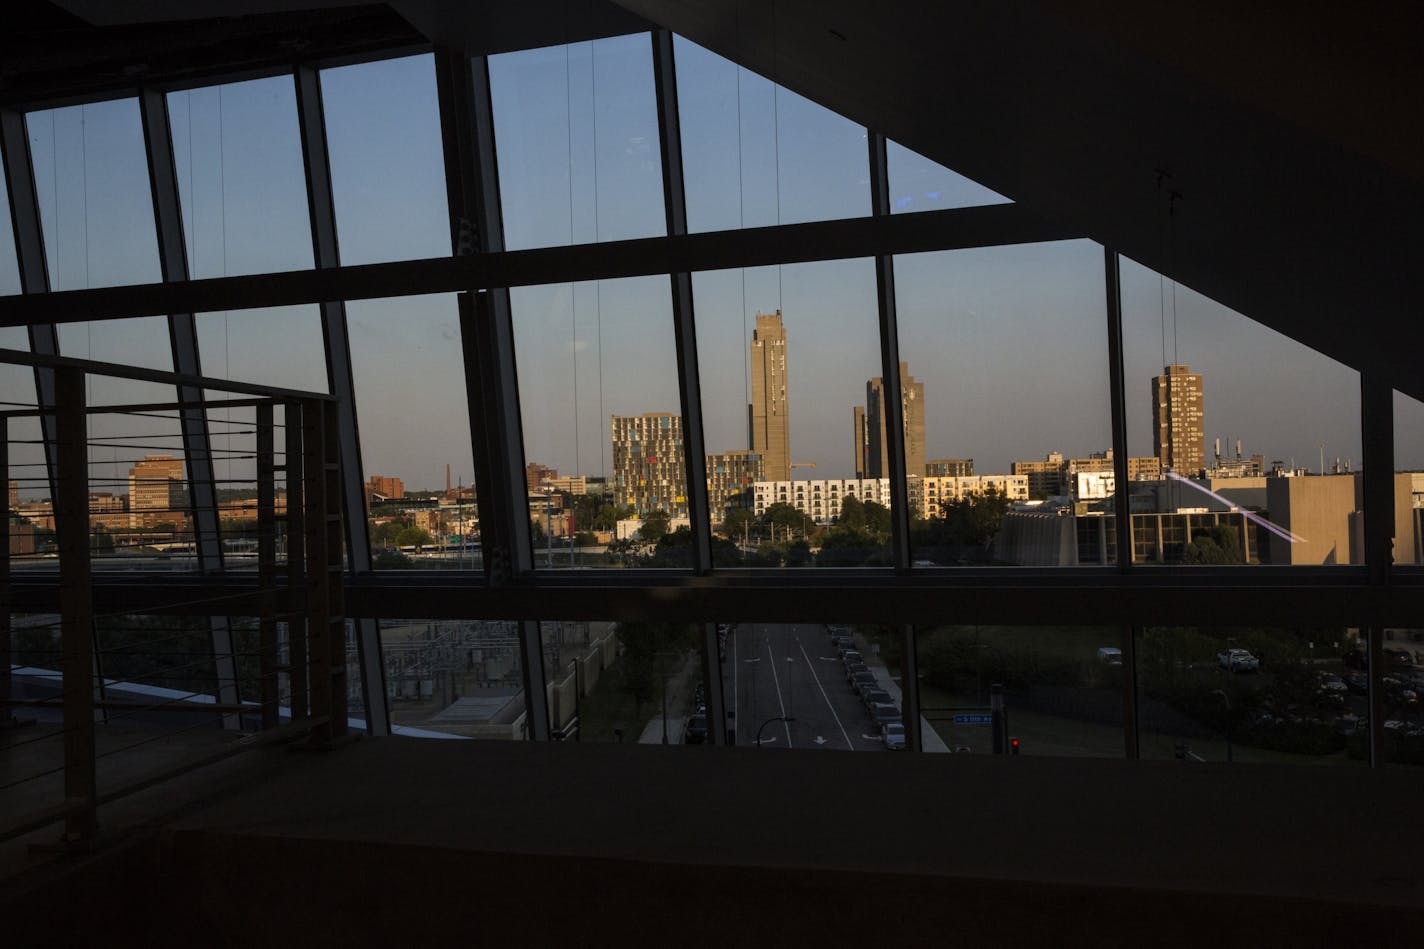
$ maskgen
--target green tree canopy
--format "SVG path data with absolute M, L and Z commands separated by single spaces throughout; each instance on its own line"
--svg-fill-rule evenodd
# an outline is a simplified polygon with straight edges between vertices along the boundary
M 654 511 L 649 513 L 644 517 L 642 525 L 638 531 L 638 538 L 645 543 L 657 544 L 669 531 L 670 518 L 666 511 Z
M 1183 560 L 1188 564 L 1211 565 L 1221 565 L 1244 564 L 1245 560 L 1240 541 L 1240 535 L 1236 528 L 1228 525 L 1217 525 L 1202 531 L 1194 531 L 1192 542 L 1184 551 Z

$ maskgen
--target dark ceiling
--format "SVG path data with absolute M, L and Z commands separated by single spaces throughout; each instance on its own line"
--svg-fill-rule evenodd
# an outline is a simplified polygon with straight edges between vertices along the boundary
M 431 40 L 484 53 L 623 32 L 657 23 L 919 151 L 1296 339 L 1424 399 L 1413 338 L 1424 298 L 1424 153 L 1420 149 L 1424 115 L 1424 5 L 1388 0 L 1325 4 L 1314 0 L 1202 0 L 1188 5 L 1126 0 L 956 0 L 866 3 L 861 0 L 540 0 L 404 0 L 355 8 L 309 1 L 305 13 L 273 0 L 200 0 L 136 5 L 105 0 L 7 3 L 7 28 L 0 42 L 0 97 L 13 101 L 35 93 L 171 74 L 174 79 L 222 66 L 356 52 L 373 44 Z

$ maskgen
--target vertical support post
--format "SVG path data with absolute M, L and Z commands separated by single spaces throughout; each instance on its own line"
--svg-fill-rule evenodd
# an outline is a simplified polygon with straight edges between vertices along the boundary
M 0 730 L 15 722 L 10 703 L 12 696 L 12 651 L 11 640 L 12 596 L 10 577 L 11 567 L 11 547 L 14 542 L 12 516 L 9 501 L 9 444 L 8 419 L 0 416 L 0 488 L 4 488 L 0 500 L 0 522 L 4 527 L 4 545 L 0 552 Z
M 294 401 L 284 405 L 284 418 L 286 442 L 285 459 L 287 495 L 286 515 L 288 604 L 286 610 L 288 626 L 288 659 L 291 717 L 293 723 L 307 719 L 311 715 L 308 634 L 306 623 L 305 604 L 299 600 L 306 590 L 306 525 L 304 479 L 304 405 Z
M 1118 571 L 1124 573 L 1131 570 L 1133 553 L 1128 466 L 1124 354 L 1122 328 L 1120 261 L 1115 249 L 1104 247 L 1108 357 L 1111 415 L 1111 440 L 1113 448 L 1115 486 L 1113 508 Z
M 1008 731 L 1002 683 L 992 683 L 990 687 L 990 699 L 992 742 L 992 753 L 996 755 L 1005 755 L 1008 750 L 1007 733 Z
M 546 671 L 544 667 L 542 643 L 540 637 L 540 622 L 526 619 L 518 621 L 522 680 L 525 696 L 526 719 L 530 739 L 534 741 L 550 741 L 551 732 Z
M 1391 583 L 1395 519 L 1394 501 L 1394 450 L 1393 389 L 1376 375 L 1367 371 L 1361 373 L 1361 420 L 1363 459 L 1363 497 L 1365 557 L 1370 586 L 1382 587 Z M 1385 765 L 1384 699 L 1381 679 L 1385 673 L 1383 658 L 1383 627 L 1376 616 L 1371 618 L 1368 634 L 1369 763 L 1372 768 Z
M 311 695 L 313 715 L 327 720 L 315 726 L 311 736 L 313 744 L 325 744 L 346 734 L 348 717 L 345 684 L 345 618 L 342 611 L 341 516 L 339 512 L 340 483 L 338 409 L 333 403 L 309 401 L 303 407 L 304 474 L 306 585 L 306 610 L 310 644 Z
M 692 569 L 697 576 L 712 573 L 711 526 L 714 513 L 710 507 L 693 292 L 691 273 L 683 272 L 669 275 L 678 364 L 687 484 L 688 511 L 694 543 Z M 669 30 L 654 30 L 651 37 L 667 232 L 668 236 L 682 236 L 688 233 L 673 36 Z M 727 744 L 726 706 L 716 623 L 703 623 L 702 645 L 710 736 L 714 745 Z
M 139 100 L 162 277 L 165 283 L 184 282 L 190 277 L 183 227 L 175 161 L 172 149 L 171 123 L 165 93 L 147 88 L 140 93 Z M 222 572 L 223 562 L 210 434 L 201 387 L 188 384 L 177 385 L 177 397 L 183 405 L 178 414 L 189 482 L 190 511 L 199 570 L 210 575 Z M 221 704 L 233 705 L 240 701 L 231 624 L 226 616 L 209 617 L 216 678 L 216 696 Z M 202 375 L 195 316 L 191 313 L 169 314 L 168 322 L 173 370 L 186 375 Z M 224 715 L 225 728 L 240 728 L 239 715 Z
M 1365 560 L 1371 585 L 1389 584 L 1393 566 L 1396 516 L 1394 490 L 1395 467 L 1394 446 L 1393 389 L 1372 372 L 1361 372 L 1361 421 L 1363 460 L 1363 501 L 1365 544 Z
M 94 651 L 91 570 L 89 540 L 87 435 L 83 373 L 75 368 L 55 369 L 57 482 L 60 489 L 54 498 L 55 523 L 60 557 L 61 647 L 64 743 L 64 775 L 66 806 L 66 840 L 73 842 L 90 842 L 97 832 L 96 805 L 97 788 L 94 722 Z
M 1367 688 L 1368 718 L 1368 765 L 1373 768 L 1383 767 L 1385 763 L 1384 746 L 1385 731 L 1383 727 L 1385 711 L 1383 690 L 1381 680 L 1385 672 L 1383 657 L 1383 627 L 1371 624 L 1366 630 L 1366 644 L 1368 680 Z
M 893 260 L 890 255 L 877 255 L 875 262 L 882 372 L 886 395 L 884 409 L 891 492 L 892 563 L 897 574 L 905 574 L 911 570 L 909 497 L 899 352 L 897 312 Z M 902 628 L 904 640 L 902 668 L 902 713 L 904 717 L 907 751 L 920 752 L 923 747 L 915 629 L 910 624 Z M 887 146 L 884 134 L 869 130 L 867 137 L 872 213 L 874 217 L 888 217 L 890 213 Z
M 886 394 L 884 410 L 892 503 L 892 562 L 897 573 L 907 573 L 911 567 L 909 535 L 909 504 L 905 449 L 905 439 L 893 257 L 879 254 L 875 260 L 883 380 Z M 872 214 L 876 217 L 888 217 L 890 213 L 886 138 L 881 134 L 870 130 L 868 138 Z
M 1121 627 L 1121 634 L 1124 684 L 1123 691 L 1124 752 L 1127 759 L 1136 759 L 1140 758 L 1140 738 L 1138 718 L 1138 686 L 1136 652 L 1138 628 L 1129 624 Z
M 509 294 L 505 287 L 461 296 L 460 316 L 483 560 L 487 582 L 497 586 L 533 569 L 518 390 Z M 502 252 L 504 245 L 487 60 L 444 47 L 436 51 L 437 79 L 445 147 L 447 188 L 454 250 L 458 254 Z
M 0 157 L 3 161 L 14 233 L 17 260 L 22 292 L 26 294 L 48 293 L 50 285 L 30 149 L 23 114 L 16 110 L 0 109 Z M 56 417 L 47 412 L 39 417 L 52 499 L 57 496 L 55 448 L 56 440 Z M 54 356 L 60 355 L 57 327 L 53 323 L 28 325 L 29 346 L 35 354 Z M 55 405 L 54 370 L 36 367 L 34 371 L 36 402 L 41 409 L 53 409 Z
M 366 503 L 346 311 L 343 300 L 320 304 L 324 346 L 330 391 L 337 399 L 341 476 L 340 509 L 352 573 L 369 573 L 372 565 L 366 518 Z M 315 266 L 320 270 L 339 266 L 339 252 L 326 131 L 318 70 L 300 65 L 295 72 L 296 96 L 311 219 Z M 363 698 L 368 732 L 377 736 L 390 734 L 390 718 L 378 626 L 373 619 L 361 618 L 356 623 Z
M 276 535 L 274 405 L 265 400 L 256 407 L 256 442 L 258 583 L 260 595 L 258 651 L 260 716 L 262 730 L 274 728 L 279 724 L 276 611 Z
M 919 688 L 918 662 L 915 626 L 906 624 L 902 629 L 903 641 L 901 671 L 901 710 L 905 728 L 906 750 L 913 752 L 923 751 L 921 704 Z
M 1111 417 L 1111 436 L 1115 484 L 1113 501 L 1116 566 L 1119 573 L 1130 573 L 1135 559 L 1131 515 L 1126 413 L 1125 370 L 1121 294 L 1120 259 L 1115 249 L 1104 246 L 1105 289 Z M 1136 760 L 1140 755 L 1137 708 L 1136 628 L 1131 625 L 1121 627 L 1123 683 L 1122 700 L 1125 756 Z

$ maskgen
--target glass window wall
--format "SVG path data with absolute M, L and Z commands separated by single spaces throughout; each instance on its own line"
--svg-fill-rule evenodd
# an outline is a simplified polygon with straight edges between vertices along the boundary
M 1162 538 L 1162 546 L 1136 547 L 1135 562 L 1179 566 L 1202 564 L 1342 565 L 1363 563 L 1360 416 L 1359 373 L 1123 257 L 1121 271 L 1127 428 L 1130 457 L 1158 458 L 1161 475 L 1131 482 L 1133 518 L 1144 517 Z M 1216 515 L 1205 531 L 1195 529 L 1186 516 L 1199 513 Z
M 651 47 L 647 33 L 498 55 L 488 59 L 506 248 L 510 250 L 661 236 L 666 233 Z

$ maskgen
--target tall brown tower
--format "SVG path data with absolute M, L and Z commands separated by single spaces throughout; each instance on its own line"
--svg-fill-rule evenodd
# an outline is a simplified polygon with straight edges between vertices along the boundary
M 1190 475 L 1204 468 L 1206 460 L 1202 376 L 1194 373 L 1185 365 L 1164 366 L 1163 374 L 1152 379 L 1153 448 L 1163 468 Z
M 876 376 L 867 382 L 867 402 L 862 416 L 858 406 L 856 413 L 857 434 L 860 441 L 858 456 L 864 457 L 862 478 L 884 478 L 890 476 L 885 405 L 886 394 L 883 379 Z M 908 373 L 907 362 L 900 364 L 901 386 L 901 404 L 905 442 L 906 475 L 921 476 L 925 475 L 925 430 L 924 385 Z
M 760 454 L 764 460 L 766 481 L 790 480 L 790 464 L 786 335 L 779 308 L 773 315 L 757 313 L 750 348 L 751 372 L 751 451 Z

